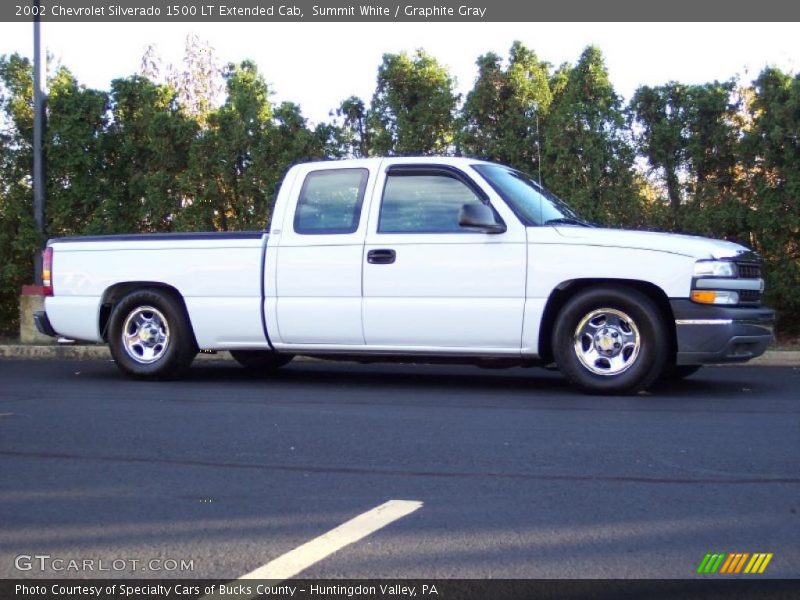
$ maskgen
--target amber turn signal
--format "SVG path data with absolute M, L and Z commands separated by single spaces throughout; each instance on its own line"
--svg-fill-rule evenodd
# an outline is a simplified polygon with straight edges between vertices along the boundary
M 698 303 L 707 304 L 717 304 L 734 305 L 739 303 L 739 296 L 737 292 L 728 290 L 722 291 L 716 290 L 693 290 L 691 293 L 691 300 Z

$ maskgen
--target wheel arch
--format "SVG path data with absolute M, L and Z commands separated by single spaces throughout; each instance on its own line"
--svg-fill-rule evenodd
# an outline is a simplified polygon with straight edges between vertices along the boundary
M 142 281 L 118 282 L 105 290 L 101 299 L 98 326 L 102 339 L 107 342 L 109 321 L 115 305 L 123 298 L 134 291 L 155 290 L 168 294 L 176 300 L 182 309 L 193 339 L 197 342 L 193 325 L 183 296 L 177 288 L 162 282 Z
M 670 335 L 670 356 L 674 356 L 677 349 L 675 321 L 669 299 L 664 290 L 654 283 L 646 281 L 629 279 L 597 278 L 570 279 L 560 283 L 551 293 L 547 300 L 542 318 L 538 341 L 539 355 L 547 362 L 553 362 L 552 335 L 557 316 L 566 303 L 578 293 L 593 286 L 602 285 L 610 285 L 634 289 L 645 295 L 654 302 L 662 316 L 665 325 Z

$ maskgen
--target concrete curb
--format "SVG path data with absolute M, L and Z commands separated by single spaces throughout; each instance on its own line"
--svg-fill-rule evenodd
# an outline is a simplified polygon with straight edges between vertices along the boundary
M 107 345 L 41 345 L 7 344 L 0 346 L 0 358 L 29 360 L 34 359 L 87 360 L 112 360 Z M 201 360 L 233 360 L 228 352 L 221 352 L 217 354 L 199 354 L 197 358 Z
M 745 364 L 755 366 L 773 366 L 796 367 L 800 367 L 800 351 L 784 351 L 772 350 L 767 352 L 762 356 L 755 359 Z
M 49 359 L 72 360 L 112 360 L 107 345 L 35 345 L 13 344 L 0 344 L 0 359 Z M 800 351 L 782 351 L 768 350 L 764 355 L 745 364 L 749 366 L 767 366 L 800 367 Z M 196 360 L 226 361 L 233 360 L 228 352 L 222 351 L 215 354 L 199 353 Z M 297 357 L 301 360 L 305 357 Z

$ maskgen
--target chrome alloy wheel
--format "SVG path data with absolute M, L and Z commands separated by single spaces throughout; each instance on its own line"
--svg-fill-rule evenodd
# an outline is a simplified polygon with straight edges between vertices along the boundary
M 130 313 L 126 319 L 122 330 L 123 346 L 127 354 L 136 362 L 142 364 L 150 364 L 161 358 L 167 350 L 170 340 L 170 333 L 166 318 L 160 311 L 151 306 L 139 306 Z
M 620 310 L 608 308 L 601 308 L 588 313 L 579 323 L 574 332 L 574 351 L 581 364 L 594 374 L 608 376 L 617 375 L 627 370 L 635 363 L 641 349 L 641 339 L 637 326 L 631 317 Z

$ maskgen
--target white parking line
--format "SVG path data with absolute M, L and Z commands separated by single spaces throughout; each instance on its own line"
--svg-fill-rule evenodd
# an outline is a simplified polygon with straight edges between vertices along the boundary
M 391 523 L 423 507 L 422 501 L 402 500 L 389 500 L 383 504 L 357 516 L 341 525 L 240 577 L 237 581 L 246 580 L 269 580 L 273 584 L 295 576 L 309 567 L 346 546 L 358 541 Z M 216 597 L 213 593 L 201 600 L 210 600 Z

